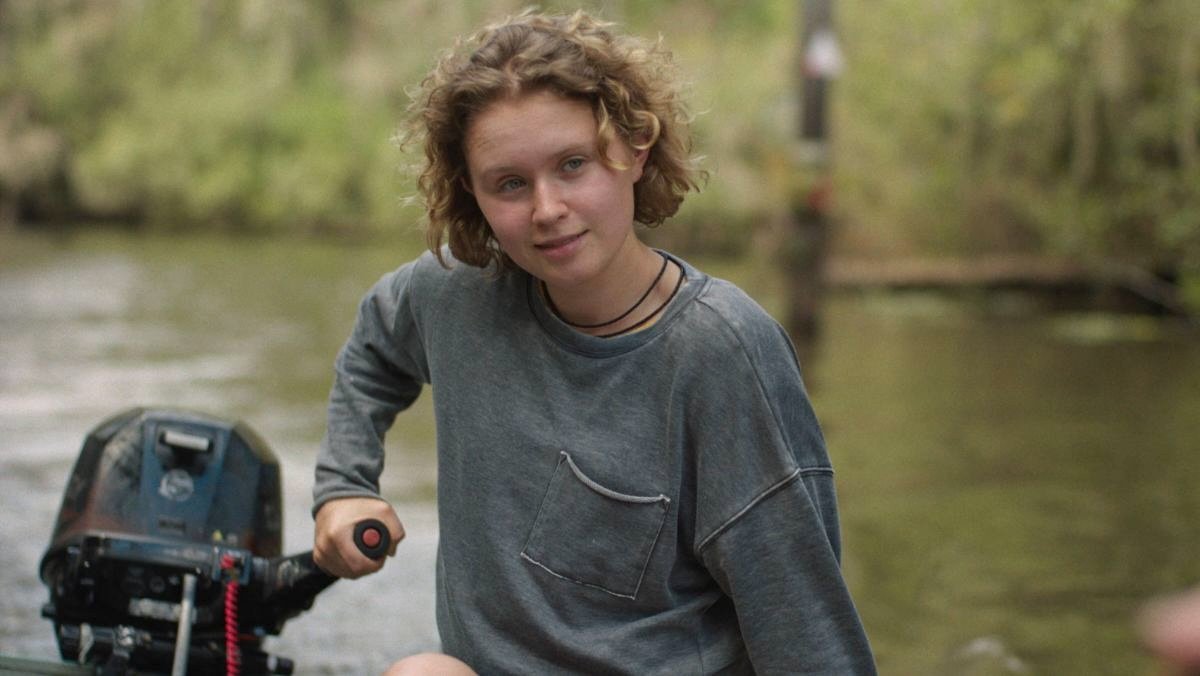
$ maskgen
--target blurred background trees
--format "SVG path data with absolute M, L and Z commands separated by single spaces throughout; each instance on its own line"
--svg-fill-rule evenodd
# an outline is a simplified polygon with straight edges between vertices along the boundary
M 844 2 L 842 24 L 850 63 L 841 92 L 840 164 L 845 225 L 864 244 L 968 254 L 996 250 L 1114 258 L 1156 270 L 1195 275 L 1200 231 L 1200 4 L 1184 0 L 1059 0 L 999 3 L 964 0 L 955 2 L 887 3 Z
M 525 6 L 522 2 L 467 0 L 292 1 L 0 0 L 0 221 L 30 226 L 116 222 L 151 228 L 267 232 L 377 232 L 415 226 L 421 210 L 402 201 L 413 192 L 405 167 L 416 156 L 391 142 L 408 99 L 405 94 L 456 36 Z M 832 98 L 837 252 L 865 257 L 969 255 L 998 252 L 1115 259 L 1182 278 L 1195 307 L 1200 305 L 1200 4 L 1189 0 L 836 0 L 836 21 L 846 65 Z M 777 235 L 789 188 L 790 140 L 796 116 L 794 66 L 798 3 L 793 0 L 609 0 L 577 3 L 644 35 L 663 34 L 692 82 L 699 148 L 713 177 L 705 192 L 687 201 L 680 218 L 657 234 L 680 248 L 738 254 Z

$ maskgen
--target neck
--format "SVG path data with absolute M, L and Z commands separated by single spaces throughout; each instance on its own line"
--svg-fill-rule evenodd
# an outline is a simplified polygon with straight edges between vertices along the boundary
M 618 333 L 645 323 L 649 314 L 669 298 L 679 279 L 681 272 L 675 265 L 669 264 L 664 268 L 664 257 L 633 237 L 631 251 L 620 256 L 623 265 L 615 266 L 602 277 L 586 285 L 545 287 L 552 309 L 567 323 L 575 326 L 576 330 L 595 335 Z

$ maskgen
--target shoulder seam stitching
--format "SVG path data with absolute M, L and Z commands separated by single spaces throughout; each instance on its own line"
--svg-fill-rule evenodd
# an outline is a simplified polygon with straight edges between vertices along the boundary
M 709 543 L 735 523 L 741 517 L 765 499 L 802 475 L 806 470 L 798 468 L 787 476 L 761 492 L 746 505 L 720 525 L 700 542 L 696 549 L 697 553 L 702 552 Z
M 760 394 L 767 403 L 775 424 L 775 431 L 782 436 L 783 426 L 779 416 L 779 412 L 774 404 L 767 396 L 767 391 L 760 370 L 760 366 L 752 359 L 741 334 L 729 320 L 702 296 L 697 296 L 696 301 L 701 305 L 707 308 L 725 327 L 733 337 L 737 344 L 740 353 L 746 361 L 754 375 Z
M 738 519 L 772 494 L 785 486 L 797 477 L 802 478 L 809 475 L 822 474 L 833 476 L 835 473 L 833 468 L 817 466 L 797 469 L 780 481 L 766 489 L 752 500 L 744 507 L 718 527 L 697 546 L 696 551 L 700 552 L 715 538 L 733 525 Z

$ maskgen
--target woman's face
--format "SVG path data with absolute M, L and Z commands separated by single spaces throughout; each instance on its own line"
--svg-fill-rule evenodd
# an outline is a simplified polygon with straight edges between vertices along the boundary
M 495 101 L 472 119 L 464 141 L 470 189 L 502 250 L 519 266 L 553 288 L 579 290 L 618 279 L 638 243 L 633 229 L 634 185 L 641 177 L 647 151 L 635 151 L 618 139 L 609 144 L 607 151 L 612 163 L 625 169 L 612 168 L 601 161 L 597 144 L 597 124 L 590 106 L 586 102 L 541 91 Z

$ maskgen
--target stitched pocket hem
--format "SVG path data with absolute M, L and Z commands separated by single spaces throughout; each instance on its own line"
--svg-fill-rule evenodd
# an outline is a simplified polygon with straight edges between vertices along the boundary
M 561 455 L 521 554 L 524 560 L 559 579 L 627 599 L 636 599 L 670 507 L 670 498 L 664 495 L 640 496 L 621 493 L 608 488 L 585 474 L 565 450 Z

